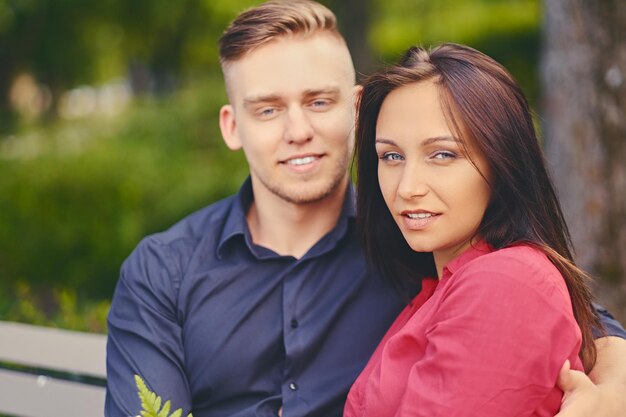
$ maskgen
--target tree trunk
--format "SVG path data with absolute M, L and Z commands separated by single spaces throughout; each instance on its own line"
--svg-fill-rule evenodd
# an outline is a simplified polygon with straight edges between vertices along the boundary
M 370 14 L 375 6 L 373 1 L 369 0 L 340 0 L 338 1 L 328 1 L 330 7 L 336 14 L 340 30 L 345 38 L 351 53 L 357 73 L 357 81 L 361 81 L 375 69 L 370 46 L 368 41 L 368 37 L 370 22 Z
M 599 282 L 598 296 L 622 321 L 626 322 L 626 66 L 626 2 L 622 0 L 545 0 L 544 41 L 542 65 L 544 135 L 546 139 L 546 153 L 572 235 L 579 265 L 597 277 Z

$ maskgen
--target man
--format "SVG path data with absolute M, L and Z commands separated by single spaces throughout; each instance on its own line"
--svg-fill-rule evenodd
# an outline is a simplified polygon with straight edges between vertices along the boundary
M 172 407 L 194 412 L 194 417 L 293 416 L 341 416 L 346 392 L 402 305 L 394 291 L 368 269 L 355 236 L 353 194 L 349 181 L 348 167 L 352 150 L 355 100 L 359 92 L 348 48 L 335 26 L 335 15 L 317 3 L 301 0 L 268 3 L 240 14 L 220 40 L 220 55 L 229 101 L 220 111 L 220 127 L 228 148 L 244 150 L 251 173 L 238 194 L 194 213 L 166 231 L 144 239 L 123 266 L 109 316 L 109 337 L 107 351 L 108 388 L 105 415 L 109 417 L 136 415 L 140 409 L 132 374 L 141 374 L 151 389 L 172 402 Z M 589 383 L 580 396 L 597 399 L 597 387 Z M 575 387 L 589 382 L 574 383 L 564 371 L 564 381 Z M 573 398 L 573 410 L 581 402 Z

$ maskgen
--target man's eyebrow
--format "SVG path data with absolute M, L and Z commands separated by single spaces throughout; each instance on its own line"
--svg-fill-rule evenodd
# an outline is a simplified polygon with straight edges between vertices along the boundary
M 272 102 L 276 102 L 280 100 L 280 96 L 272 94 L 267 94 L 269 95 L 261 95 L 251 96 L 244 98 L 243 102 L 244 106 L 248 106 L 260 103 Z
M 337 95 L 340 93 L 340 89 L 337 87 L 326 87 L 328 88 L 312 89 L 305 90 L 304 95 L 306 97 L 318 96 L 323 95 Z
M 253 105 L 260 103 L 268 103 L 277 102 L 281 100 L 281 96 L 274 94 L 260 94 L 247 97 L 243 99 L 244 106 L 248 106 Z M 308 89 L 303 92 L 303 97 L 307 98 L 319 96 L 324 95 L 331 95 L 335 96 L 340 94 L 340 89 L 337 87 L 325 87 L 327 88 L 312 89 Z

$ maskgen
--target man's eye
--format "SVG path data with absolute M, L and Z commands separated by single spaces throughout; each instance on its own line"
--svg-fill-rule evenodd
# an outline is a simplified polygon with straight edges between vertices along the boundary
M 275 113 L 275 109 L 273 108 L 263 108 L 259 113 L 260 116 L 264 116 L 265 117 L 273 115 Z
M 309 106 L 314 110 L 323 110 L 327 109 L 330 104 L 330 101 L 325 99 L 318 99 L 311 102 L 310 102 Z

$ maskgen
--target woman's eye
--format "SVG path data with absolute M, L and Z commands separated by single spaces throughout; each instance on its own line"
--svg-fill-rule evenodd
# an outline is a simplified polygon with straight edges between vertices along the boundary
M 395 152 L 384 152 L 380 157 L 381 160 L 390 161 L 399 161 L 403 159 L 403 158 L 399 153 Z
M 454 152 L 448 151 L 438 151 L 433 154 L 433 159 L 441 160 L 454 159 L 458 156 Z

